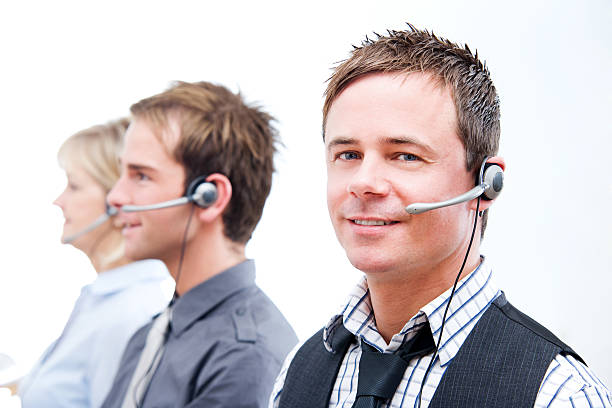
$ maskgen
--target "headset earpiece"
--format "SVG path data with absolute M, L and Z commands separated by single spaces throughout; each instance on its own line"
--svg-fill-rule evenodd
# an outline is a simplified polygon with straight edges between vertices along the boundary
M 208 208 L 217 200 L 217 189 L 214 183 L 206 181 L 206 176 L 200 176 L 193 180 L 188 187 L 186 197 L 197 206 L 203 208 Z
M 481 182 L 486 183 L 487 186 L 484 191 L 483 196 L 484 199 L 491 200 L 495 199 L 501 192 L 503 188 L 504 179 L 504 175 L 503 170 L 499 165 L 492 163 L 487 163 L 485 158 L 484 169 L 484 174 L 482 177 Z

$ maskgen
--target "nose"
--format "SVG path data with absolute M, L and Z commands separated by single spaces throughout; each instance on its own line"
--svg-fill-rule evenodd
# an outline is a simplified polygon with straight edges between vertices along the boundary
M 66 188 L 58 197 L 57 196 L 53 202 L 53 204 L 58 206 L 59 207 L 63 210 L 64 206 L 64 199 L 63 199 L 66 192 Z
M 348 192 L 357 197 L 366 198 L 384 196 L 388 194 L 390 190 L 390 184 L 383 174 L 382 164 L 373 158 L 369 160 L 366 156 L 362 161 L 359 167 L 354 174 L 347 187 Z
M 119 208 L 123 205 L 128 204 L 129 200 L 129 197 L 126 192 L 125 183 L 125 179 L 123 174 L 117 181 L 109 192 L 106 197 L 107 202 L 111 207 Z

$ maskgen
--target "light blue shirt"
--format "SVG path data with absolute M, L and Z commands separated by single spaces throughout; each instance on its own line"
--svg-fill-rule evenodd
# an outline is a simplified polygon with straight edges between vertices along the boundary
M 148 322 L 169 303 L 171 292 L 162 290 L 170 277 L 162 261 L 145 260 L 128 264 L 99 274 L 95 281 L 83 288 L 69 319 L 61 335 L 45 352 L 29 374 L 22 381 L 19 388 L 23 408 L 48 407 L 100 407 L 109 390 L 126 344 L 135 331 Z

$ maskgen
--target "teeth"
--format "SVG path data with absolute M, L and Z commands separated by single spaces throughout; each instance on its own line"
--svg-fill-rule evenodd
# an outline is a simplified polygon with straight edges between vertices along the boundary
M 355 223 L 359 225 L 370 226 L 379 226 L 388 225 L 392 223 L 390 222 L 385 222 L 381 220 L 354 220 Z

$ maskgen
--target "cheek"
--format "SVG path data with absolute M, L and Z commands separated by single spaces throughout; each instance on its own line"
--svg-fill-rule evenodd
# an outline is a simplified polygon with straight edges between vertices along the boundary
M 473 219 L 464 204 L 431 211 L 425 223 L 421 225 L 422 229 L 422 234 L 429 234 L 433 240 L 440 241 L 439 243 L 441 246 L 445 242 L 455 246 L 457 242 L 462 242 L 471 230 L 472 223 Z
M 94 208 L 97 213 L 101 213 L 105 211 L 106 207 L 106 195 L 103 193 L 99 193 L 101 194 L 96 194 L 91 196 L 90 201 L 90 205 L 93 210 Z
M 333 179 L 332 177 L 328 177 L 327 190 L 327 200 L 328 210 L 333 219 L 333 214 L 340 204 L 342 200 L 345 195 L 346 189 L 337 179 Z
M 74 213 L 80 217 L 84 219 L 93 219 L 103 214 L 106 210 L 105 203 L 104 199 L 99 197 L 91 197 L 91 196 L 74 202 L 70 206 Z
M 150 228 L 152 233 L 163 238 L 171 236 L 175 239 L 174 234 L 183 234 L 191 210 L 190 205 L 179 206 L 172 208 L 168 208 L 152 211 L 143 211 L 139 213 L 139 219 L 144 228 Z M 196 213 L 194 213 L 191 224 L 195 224 Z M 164 234 L 158 234 L 163 228 Z

